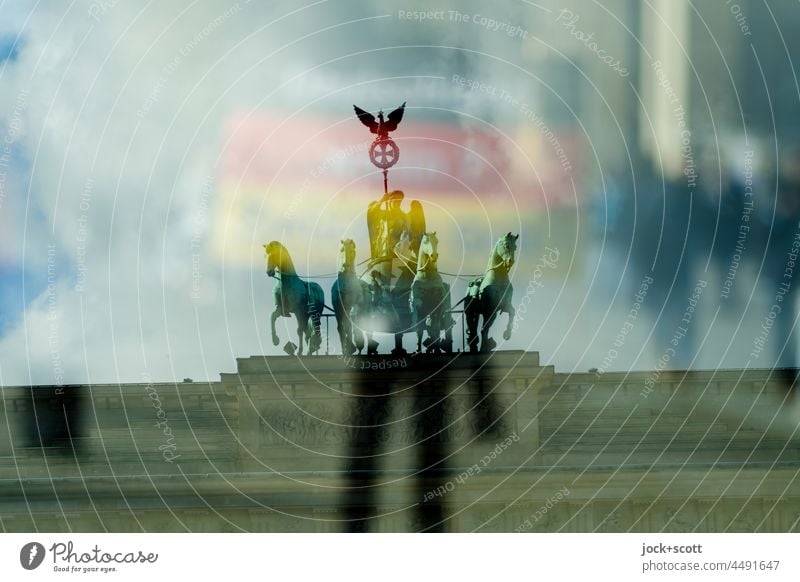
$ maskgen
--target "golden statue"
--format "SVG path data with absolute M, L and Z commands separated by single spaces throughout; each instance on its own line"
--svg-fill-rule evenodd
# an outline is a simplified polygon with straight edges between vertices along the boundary
M 399 189 L 386 194 L 380 199 L 369 204 L 367 215 L 367 220 L 370 242 L 371 256 L 374 261 L 396 258 L 395 248 L 405 236 L 409 242 L 413 257 L 398 257 L 410 260 L 417 255 L 422 237 L 425 231 L 425 218 L 421 203 L 413 199 L 409 212 L 402 211 L 401 205 L 405 195 Z

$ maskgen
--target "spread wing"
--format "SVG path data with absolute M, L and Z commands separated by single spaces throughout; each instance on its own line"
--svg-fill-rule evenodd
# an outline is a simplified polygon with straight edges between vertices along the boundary
M 423 209 L 421 204 L 419 201 L 413 200 L 410 206 L 409 217 L 410 229 L 411 247 L 415 254 L 418 255 L 422 237 L 426 230 L 425 218 Z
M 366 126 L 370 128 L 371 133 L 377 133 L 378 129 L 378 124 L 374 116 L 368 112 L 355 105 L 353 105 L 356 114 L 361 122 Z M 402 118 L 402 112 L 401 115 Z
M 389 113 L 387 121 L 384 123 L 384 127 L 388 133 L 389 132 L 396 130 L 403 117 L 406 101 L 400 107 Z

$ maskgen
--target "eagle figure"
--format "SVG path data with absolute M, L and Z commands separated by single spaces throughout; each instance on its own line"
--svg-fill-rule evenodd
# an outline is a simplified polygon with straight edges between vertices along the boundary
M 389 113 L 387 119 L 384 119 L 383 110 L 379 111 L 377 120 L 373 115 L 355 105 L 353 106 L 356 114 L 361 122 L 370 129 L 371 133 L 377 134 L 379 140 L 387 140 L 389 132 L 394 131 L 402 120 L 406 103 L 405 101 L 400 107 Z

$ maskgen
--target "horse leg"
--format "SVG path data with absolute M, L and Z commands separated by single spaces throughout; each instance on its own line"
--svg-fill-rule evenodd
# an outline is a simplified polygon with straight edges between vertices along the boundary
M 360 355 L 365 345 L 364 336 L 364 332 L 360 326 L 361 320 L 361 312 L 357 305 L 350 309 L 350 318 L 349 322 L 351 355 L 357 351 Z
M 439 335 L 439 351 L 443 353 L 452 353 L 452 330 L 453 322 L 450 310 L 452 310 L 450 292 L 450 285 L 443 282 L 443 296 L 437 312 L 440 330 Z
M 309 327 L 306 327 L 306 344 L 308 344 L 308 350 L 305 354 L 311 356 L 316 352 L 319 347 L 317 344 L 317 338 L 319 337 L 317 334 L 317 327 L 314 322 L 314 316 L 313 312 L 309 316 L 311 319 L 309 323 Z
M 348 310 L 339 291 L 338 281 L 332 289 L 332 298 L 338 335 L 343 355 L 351 355 L 353 352 L 352 347 L 349 342 L 350 330 L 351 324 Z
M 377 349 L 379 344 L 373 338 L 373 332 L 366 332 L 367 342 L 367 355 L 375 355 L 378 353 Z
M 420 321 L 420 311 L 422 308 L 421 302 L 418 297 L 415 296 L 413 287 L 412 285 L 411 302 L 410 300 L 411 319 L 412 329 L 416 332 L 417 338 L 417 353 L 422 353 L 422 339 L 424 331 L 424 326 Z
M 395 347 L 392 351 L 392 355 L 406 355 L 407 352 L 403 349 L 403 333 L 394 333 L 395 343 Z
M 508 315 L 508 320 L 506 328 L 503 334 L 503 338 L 506 340 L 510 339 L 515 318 L 515 309 L 509 300 L 506 305 L 504 310 Z
M 352 322 L 348 321 L 343 327 L 344 329 L 340 337 L 342 345 L 343 354 L 352 355 L 356 350 L 356 346 L 354 340 L 354 334 Z M 363 340 L 362 342 L 362 348 L 363 346 Z
M 280 340 L 277 334 L 276 329 L 276 320 L 280 315 L 278 306 L 276 306 L 270 317 L 270 321 L 272 338 L 273 345 L 276 346 L 279 344 Z
M 435 304 L 431 310 L 429 333 L 432 339 L 431 346 L 432 351 L 437 352 L 443 352 L 443 342 L 441 337 L 443 329 L 445 325 L 444 319 L 446 315 L 445 310 L 450 308 L 447 302 L 449 298 L 446 287 L 443 285 L 440 293 L 435 296 Z
M 427 327 L 428 333 L 428 337 L 426 351 L 428 353 L 434 353 L 438 350 L 439 340 L 436 329 L 437 330 L 436 326 L 433 324 Z
M 303 355 L 304 335 L 305 329 L 307 326 L 307 317 L 303 320 L 303 313 L 294 313 L 297 320 L 298 346 L 298 355 L 301 356 Z
M 473 353 L 478 351 L 478 328 L 480 320 L 480 314 L 476 312 L 473 308 L 465 308 L 465 315 L 467 330 L 466 329 L 467 342 L 470 352 Z
M 481 340 L 480 351 L 491 351 L 496 344 L 489 336 L 490 329 L 497 315 L 497 310 L 492 310 L 490 314 L 484 313 L 484 317 L 483 326 L 481 332 Z
M 428 349 L 431 352 L 438 352 L 440 348 L 441 342 L 440 336 L 441 334 L 441 316 L 438 308 L 431 314 L 430 321 L 430 325 L 428 329 L 429 336 L 431 340 Z
M 351 346 L 353 350 L 351 354 L 357 351 L 360 356 L 365 344 L 364 338 L 364 334 L 362 330 L 356 326 L 351 325 L 351 335 L 352 337 Z
M 315 310 L 311 312 L 310 318 L 311 328 L 307 332 L 311 331 L 307 341 L 308 343 L 308 355 L 312 355 L 318 351 L 321 344 L 320 321 L 320 317 L 317 311 Z
M 336 313 L 337 321 L 337 329 L 343 355 L 351 355 L 353 352 L 352 344 L 349 339 L 350 330 L 349 329 L 349 322 L 346 321 L 347 317 L 346 314 Z

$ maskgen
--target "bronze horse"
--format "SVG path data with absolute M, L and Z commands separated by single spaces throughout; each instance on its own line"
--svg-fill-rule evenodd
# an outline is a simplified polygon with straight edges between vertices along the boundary
M 355 270 L 356 245 L 352 239 L 344 239 L 340 241 L 338 274 L 331 290 L 331 296 L 343 355 L 352 355 L 356 350 L 360 355 L 365 344 L 364 333 L 361 328 L 361 321 L 367 314 L 369 306 L 370 292 L 368 285 L 357 276 Z
M 450 314 L 450 286 L 444 282 L 438 271 L 438 239 L 435 232 L 423 233 L 419 247 L 416 274 L 411 285 L 410 300 L 410 307 L 412 315 L 412 325 L 416 328 L 417 338 L 417 352 L 421 352 L 423 345 L 422 335 L 427 331 L 428 337 L 425 342 L 427 353 L 440 351 L 448 353 L 452 352 L 452 327 L 454 323 Z M 445 337 L 441 337 L 443 332 Z
M 514 263 L 519 235 L 513 235 L 509 232 L 498 240 L 493 249 L 484 275 L 470 282 L 464 306 L 467 329 L 467 338 L 470 352 L 490 351 L 496 347 L 496 343 L 488 334 L 497 315 L 502 312 L 508 314 L 508 323 L 503 335 L 505 340 L 510 340 L 515 312 L 512 302 L 513 288 L 509 278 L 509 272 Z M 481 317 L 483 321 L 479 333 L 479 325 Z
M 319 283 L 303 281 L 297 274 L 290 256 L 285 247 L 277 241 L 273 241 L 263 246 L 265 250 L 268 276 L 277 278 L 277 283 L 273 290 L 273 294 L 275 307 L 271 315 L 271 331 L 273 344 L 278 345 L 280 341 L 276 331 L 275 324 L 278 317 L 288 317 L 295 315 L 298 327 L 299 355 L 303 353 L 304 334 L 308 337 L 308 355 L 318 351 L 321 345 L 320 321 L 324 304 L 324 293 Z

